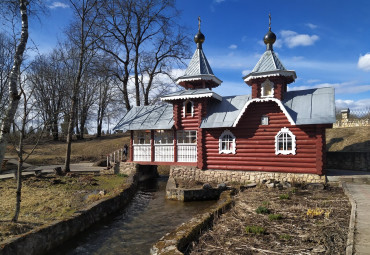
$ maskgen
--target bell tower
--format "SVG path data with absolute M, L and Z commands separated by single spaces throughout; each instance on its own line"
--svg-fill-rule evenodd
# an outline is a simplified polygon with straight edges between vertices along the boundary
M 264 36 L 263 40 L 266 45 L 266 50 L 252 71 L 252 72 L 245 76 L 243 79 L 245 83 L 252 87 L 252 98 L 276 98 L 280 100 L 283 100 L 284 95 L 287 90 L 287 85 L 295 81 L 297 77 L 295 71 L 287 70 L 273 50 L 273 45 L 276 40 L 276 35 L 271 30 L 271 16 L 269 13 L 269 29 L 265 36 Z

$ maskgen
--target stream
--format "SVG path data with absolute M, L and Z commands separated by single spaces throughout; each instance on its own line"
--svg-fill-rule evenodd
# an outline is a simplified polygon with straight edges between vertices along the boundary
M 114 215 L 108 220 L 96 224 L 80 235 L 57 249 L 53 254 L 63 255 L 66 254 L 72 255 L 95 254 L 127 254 L 131 255 L 142 254 L 150 254 L 150 249 L 154 243 L 167 233 L 173 230 L 182 223 L 187 221 L 206 208 L 215 203 L 215 201 L 202 201 L 192 202 L 170 201 L 165 199 L 165 190 L 167 178 L 161 177 L 141 183 L 137 193 L 127 208 Z

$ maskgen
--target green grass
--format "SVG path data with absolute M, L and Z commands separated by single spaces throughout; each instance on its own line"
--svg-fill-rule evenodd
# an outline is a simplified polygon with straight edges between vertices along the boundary
M 256 209 L 256 213 L 261 214 L 269 214 L 270 212 L 270 211 L 267 207 L 261 206 Z
M 246 233 L 249 234 L 256 234 L 261 235 L 259 234 L 264 234 L 266 233 L 266 229 L 262 227 L 258 226 L 257 226 L 251 225 L 253 226 L 246 226 L 245 229 Z
M 289 194 L 282 194 L 278 197 L 282 200 L 287 199 L 285 200 L 289 199 L 290 199 L 290 198 Z
M 282 240 L 287 240 L 287 241 L 291 239 L 293 237 L 287 234 L 283 234 L 278 237 Z
M 281 214 L 269 214 L 269 220 L 273 221 L 276 220 L 281 220 L 283 218 Z

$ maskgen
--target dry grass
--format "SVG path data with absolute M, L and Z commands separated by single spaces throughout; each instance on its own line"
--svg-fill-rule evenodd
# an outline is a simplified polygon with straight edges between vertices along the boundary
M 297 191 L 289 190 L 290 199 L 280 199 L 279 196 L 287 193 L 287 190 L 268 189 L 264 187 L 258 187 L 252 190 L 247 190 L 236 195 L 236 204 L 231 210 L 220 217 L 214 224 L 212 229 L 202 234 L 198 243 L 193 246 L 191 254 L 213 255 L 238 254 L 345 254 L 350 212 L 350 205 L 342 190 L 338 188 L 330 188 L 326 190 L 319 190 L 311 191 L 298 189 Z M 272 214 L 258 214 L 255 209 L 266 205 Z M 313 217 L 312 211 L 316 212 Z
M 327 151 L 345 151 L 370 152 L 370 127 L 351 127 L 349 128 L 342 128 L 326 129 L 326 135 Z
M 50 175 L 39 178 L 29 177 L 23 181 L 21 209 L 18 224 L 10 223 L 11 219 L 14 214 L 15 206 L 15 198 L 16 184 L 14 179 L 0 180 L 0 199 L 1 203 L 0 212 L 0 241 L 1 241 L 14 235 L 22 233 L 40 225 L 65 218 L 89 204 L 104 197 L 112 196 L 125 188 L 125 177 L 121 176 L 111 175 L 93 176 L 95 175 L 78 175 L 75 177 L 56 177 Z M 102 190 L 106 191 L 104 195 L 97 194 Z M 90 195 L 95 195 L 94 200 L 88 199 Z
M 105 136 L 98 138 L 91 137 L 80 141 L 74 140 L 72 144 L 72 150 L 71 161 L 74 163 L 82 161 L 96 161 L 101 159 L 105 159 L 106 155 L 114 151 L 115 150 L 123 148 L 124 144 L 129 144 L 129 134 L 116 134 L 114 135 Z M 36 149 L 27 161 L 27 163 L 34 165 L 41 165 L 60 164 L 64 163 L 66 150 L 66 142 L 56 141 L 48 141 L 43 141 Z M 14 151 L 9 145 L 7 156 L 11 156 L 16 157 Z M 33 145 L 26 145 L 25 149 L 27 152 Z

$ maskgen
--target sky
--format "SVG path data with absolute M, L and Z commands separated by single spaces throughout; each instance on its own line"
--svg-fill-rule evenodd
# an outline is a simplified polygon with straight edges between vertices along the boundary
M 274 49 L 286 69 L 296 71 L 298 77 L 294 83 L 288 85 L 288 90 L 295 90 L 330 86 L 335 88 L 336 103 L 338 108 L 348 107 L 352 109 L 357 108 L 362 109 L 370 106 L 370 1 L 366 0 L 266 0 L 262 1 L 238 0 L 177 0 L 176 4 L 181 13 L 177 21 L 187 27 L 191 37 L 197 33 L 198 27 L 198 16 L 202 17 L 201 30 L 206 39 L 203 45 L 203 49 L 214 73 L 223 82 L 215 91 L 223 96 L 231 95 L 250 94 L 250 87 L 244 83 L 242 77 L 250 72 L 266 49 L 262 39 L 268 30 L 268 14 L 271 13 L 272 19 L 271 24 L 272 30 L 277 36 L 277 40 L 274 45 Z M 49 11 L 49 15 L 41 17 L 40 21 L 35 19 L 30 22 L 30 38 L 42 53 L 48 52 L 56 46 L 58 39 L 62 39 L 62 33 L 72 18 L 72 11 L 66 0 L 57 1 L 46 0 Z M 195 52 L 196 46 L 194 42 L 190 49 Z

